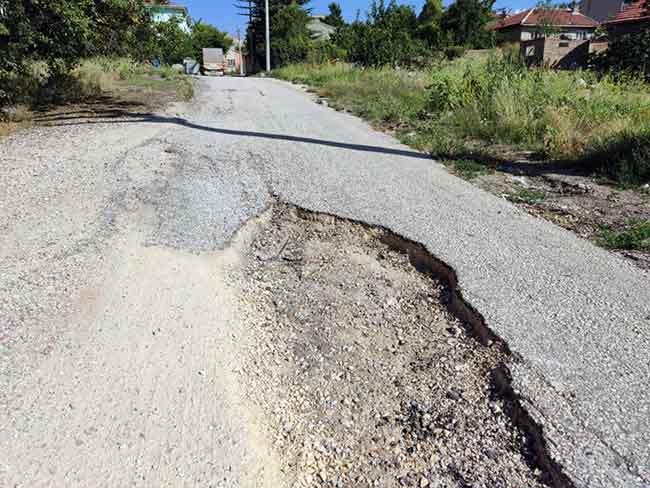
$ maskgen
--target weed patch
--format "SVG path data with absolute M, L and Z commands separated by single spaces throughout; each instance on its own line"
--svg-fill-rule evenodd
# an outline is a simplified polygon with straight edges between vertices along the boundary
M 347 64 L 326 65 L 308 64 L 291 65 L 273 72 L 276 77 L 315 88 L 320 95 L 328 97 L 331 105 L 345 109 L 368 120 L 379 128 L 394 129 L 401 141 L 441 159 L 461 159 L 463 155 L 489 153 L 492 146 L 497 145 L 539 154 L 548 159 L 565 161 L 606 176 L 621 184 L 633 185 L 650 181 L 650 87 L 638 79 L 597 78 L 594 73 L 529 69 L 513 53 L 500 54 L 495 52 L 486 57 L 466 57 L 441 61 L 427 70 L 411 71 L 390 69 L 356 68 Z
M 468 159 L 460 159 L 458 160 L 441 160 L 440 163 L 451 169 L 453 173 L 466 180 L 471 180 L 482 175 L 488 174 L 494 171 L 491 167 L 476 161 Z
M 600 236 L 600 244 L 604 247 L 611 249 L 629 250 L 646 251 L 650 251 L 650 221 L 643 221 L 630 223 L 627 227 L 622 230 L 614 230 L 606 228 L 603 229 Z
M 509 195 L 509 199 L 514 202 L 523 203 L 530 205 L 534 205 L 540 203 L 546 199 L 546 195 L 543 191 L 527 189 L 521 189 L 513 194 Z

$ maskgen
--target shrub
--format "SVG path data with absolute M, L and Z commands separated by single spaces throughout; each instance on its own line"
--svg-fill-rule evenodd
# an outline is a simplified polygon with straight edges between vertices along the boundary
M 639 129 L 627 128 L 620 132 L 595 142 L 585 155 L 586 159 L 594 165 L 596 169 L 625 185 L 636 185 L 642 183 L 650 182 L 650 125 Z
M 638 73 L 650 81 L 650 27 L 646 27 L 638 32 L 616 37 L 612 39 L 607 50 L 594 56 L 591 62 L 599 69 L 613 73 L 625 73 L 627 72 Z
M 461 46 L 452 46 L 444 49 L 444 53 L 445 57 L 449 60 L 453 60 L 457 58 L 460 58 L 464 55 L 466 51 L 465 47 Z
M 646 126 L 650 111 L 650 92 L 647 86 L 634 79 L 623 80 L 607 77 L 597 80 L 592 74 L 581 72 L 560 72 L 543 69 L 528 69 L 518 57 L 506 54 L 499 56 L 494 53 L 487 61 L 462 59 L 444 63 L 434 70 L 429 88 L 429 109 L 434 117 L 450 127 L 460 137 L 477 138 L 488 143 L 501 143 L 517 145 L 544 152 L 552 158 L 580 160 L 599 152 L 612 154 L 612 148 L 623 148 L 615 141 L 624 140 L 627 145 L 625 156 L 619 149 L 615 151 L 622 162 L 608 172 L 616 172 L 625 179 L 624 173 L 643 176 L 642 160 L 646 135 L 640 128 Z
M 650 221 L 643 221 L 639 222 L 632 222 L 624 229 L 617 231 L 606 228 L 602 230 L 600 240 L 601 244 L 605 247 L 612 249 L 634 250 L 645 251 L 650 251 Z

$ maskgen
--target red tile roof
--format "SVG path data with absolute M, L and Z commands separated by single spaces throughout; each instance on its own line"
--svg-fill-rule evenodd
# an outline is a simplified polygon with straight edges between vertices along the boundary
M 640 0 L 626 7 L 615 16 L 603 23 L 606 24 L 612 24 L 630 22 L 638 22 L 644 20 L 650 20 L 650 3 L 646 3 L 646 0 Z
M 597 21 L 578 12 L 565 9 L 550 9 L 537 8 L 524 11 L 508 17 L 494 24 L 493 29 L 498 30 L 520 25 L 533 26 L 548 24 L 559 27 L 574 27 L 595 28 L 599 25 Z

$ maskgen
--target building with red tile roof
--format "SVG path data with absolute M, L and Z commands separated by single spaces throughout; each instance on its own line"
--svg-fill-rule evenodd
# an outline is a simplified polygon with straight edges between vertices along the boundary
M 551 27 L 561 36 L 575 40 L 591 38 L 598 27 L 598 22 L 576 10 L 561 9 L 532 8 L 496 21 L 490 27 L 499 33 L 502 40 L 506 42 L 519 42 L 544 37 L 545 28 Z
M 602 24 L 611 35 L 619 35 L 636 32 L 645 27 L 650 25 L 650 2 L 646 0 L 639 0 L 625 7 L 616 15 Z

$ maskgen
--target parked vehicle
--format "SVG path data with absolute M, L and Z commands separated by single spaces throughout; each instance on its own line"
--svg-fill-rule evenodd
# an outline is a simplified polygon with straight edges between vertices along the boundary
M 211 75 L 214 76 L 223 76 L 225 72 L 225 56 L 222 48 L 203 48 L 203 56 L 202 73 L 207 76 Z

